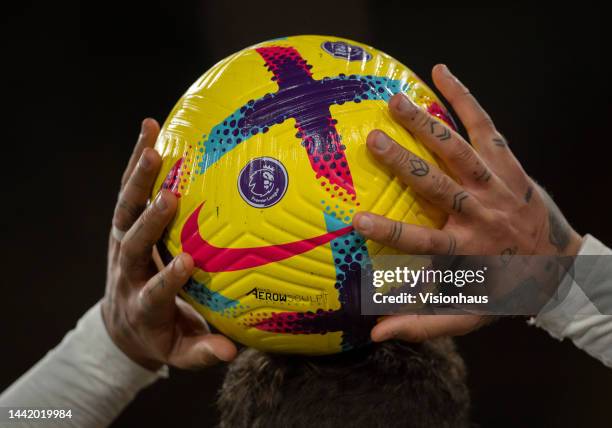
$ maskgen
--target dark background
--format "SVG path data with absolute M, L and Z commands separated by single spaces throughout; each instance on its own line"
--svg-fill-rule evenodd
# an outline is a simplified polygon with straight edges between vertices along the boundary
M 2 164 L 5 191 L 2 195 L 2 293 L 0 299 L 0 390 L 5 388 L 56 344 L 86 309 L 95 303 L 103 293 L 108 232 L 120 176 L 145 115 L 162 121 L 186 88 L 216 61 L 245 46 L 277 36 L 311 33 L 343 36 L 373 45 L 401 60 L 430 83 L 430 68 L 443 61 L 469 86 L 505 134 L 526 170 L 552 193 L 564 213 L 579 233 L 589 233 L 612 245 L 610 186 L 611 102 L 607 13 L 602 9 L 573 7 L 548 9 L 518 8 L 424 8 L 401 2 L 315 0 L 306 2 L 244 2 L 204 1 L 124 3 L 91 2 L 59 9 L 53 3 L 42 6 L 26 2 L 6 7 L 1 19 L 3 86 Z M 524 319 L 508 319 L 456 341 L 468 365 L 474 420 L 483 427 L 524 426 L 610 426 L 611 414 L 612 371 L 570 344 L 558 342 L 539 329 L 526 326 Z M 214 397 L 224 372 L 221 367 L 199 373 L 173 372 L 170 380 L 162 381 L 142 393 L 117 420 L 116 427 L 153 426 L 205 427 L 215 423 Z

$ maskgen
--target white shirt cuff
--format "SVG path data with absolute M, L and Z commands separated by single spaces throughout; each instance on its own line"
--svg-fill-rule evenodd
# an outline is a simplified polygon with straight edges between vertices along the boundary
M 546 330 L 551 336 L 560 340 L 569 338 L 579 347 L 608 366 L 612 367 L 612 315 L 602 315 L 586 294 L 584 290 L 598 286 L 602 278 L 609 274 L 606 269 L 599 269 L 603 272 L 589 272 L 584 281 L 579 286 L 571 275 L 566 275 L 559 286 L 560 293 L 567 292 L 562 300 L 546 307 L 534 318 L 529 319 L 529 323 Z M 586 255 L 597 256 L 612 255 L 612 251 L 591 235 L 586 235 L 578 255 L 582 256 Z M 606 292 L 612 293 L 612 289 Z

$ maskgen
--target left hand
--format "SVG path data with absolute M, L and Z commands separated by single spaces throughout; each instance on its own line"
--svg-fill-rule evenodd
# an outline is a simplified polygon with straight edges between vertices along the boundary
M 440 255 L 444 254 L 479 255 L 575 255 L 580 248 L 581 238 L 570 226 L 552 200 L 525 172 L 511 151 L 505 139 L 496 129 L 493 122 L 464 85 L 443 64 L 433 68 L 432 74 L 435 85 L 450 103 L 468 132 L 471 144 L 456 132 L 420 108 L 403 94 L 395 95 L 389 102 L 389 108 L 394 118 L 440 158 L 446 166 L 452 177 L 400 145 L 380 130 L 374 130 L 368 136 L 367 145 L 374 157 L 393 172 L 402 182 L 413 189 L 423 198 L 448 214 L 448 220 L 440 230 L 400 222 L 370 213 L 358 213 L 353 220 L 354 227 L 365 237 L 410 254 Z M 419 341 L 438 336 L 464 334 L 487 322 L 489 317 L 473 315 L 403 315 L 384 318 L 371 332 L 373 341 L 381 341 L 395 337 L 411 341 Z

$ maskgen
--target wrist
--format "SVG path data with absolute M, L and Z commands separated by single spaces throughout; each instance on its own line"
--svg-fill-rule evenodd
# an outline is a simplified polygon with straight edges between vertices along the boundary
M 102 302 L 101 309 L 102 319 L 108 336 L 119 350 L 132 361 L 142 367 L 153 372 L 156 372 L 162 368 L 164 364 L 159 361 L 146 356 L 145 356 L 131 345 L 134 341 L 129 337 L 127 338 L 117 332 L 122 330 L 127 332 L 127 329 L 116 328 L 118 327 L 112 324 L 112 318 L 108 312 L 109 305 L 108 305 L 106 299 Z
M 577 232 L 572 229 L 569 234 L 569 239 L 568 244 L 564 250 L 559 255 L 566 256 L 575 256 L 579 253 L 582 246 L 583 240 L 583 236 L 579 235 Z

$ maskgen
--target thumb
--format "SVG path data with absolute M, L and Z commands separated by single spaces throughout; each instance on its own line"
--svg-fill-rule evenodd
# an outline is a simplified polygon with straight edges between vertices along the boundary
M 216 364 L 222 361 L 227 362 L 231 361 L 236 357 L 237 351 L 235 344 L 225 337 L 218 334 L 206 334 L 202 335 L 185 337 L 179 342 L 179 346 L 174 349 L 168 359 L 169 364 L 184 369 L 202 369 Z
M 398 316 L 390 316 L 385 318 L 374 327 L 371 333 L 371 337 L 374 342 L 379 342 L 394 339 L 398 339 L 410 342 L 420 342 L 438 337 L 463 335 L 478 328 L 483 322 L 483 317 L 476 315 L 402 315 Z

